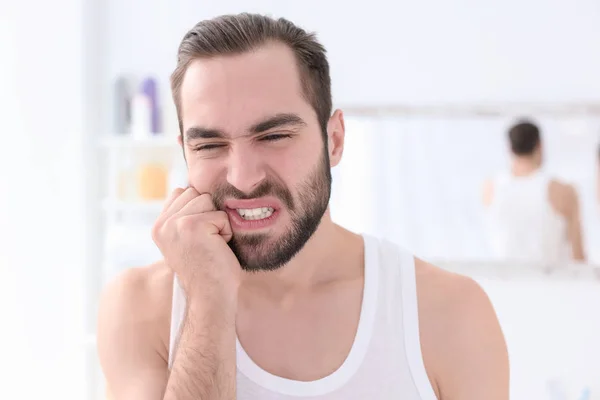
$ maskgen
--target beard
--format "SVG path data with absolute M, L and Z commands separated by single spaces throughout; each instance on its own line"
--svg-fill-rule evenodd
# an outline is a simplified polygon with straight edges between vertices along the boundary
M 217 209 L 222 210 L 225 199 L 251 199 L 270 195 L 280 199 L 292 218 L 290 226 L 280 237 L 274 238 L 265 233 L 255 234 L 234 234 L 228 244 L 245 271 L 273 271 L 285 265 L 301 250 L 317 229 L 327 209 L 330 200 L 332 179 L 328 152 L 324 147 L 323 155 L 306 180 L 299 185 L 297 203 L 288 188 L 271 180 L 265 180 L 251 194 L 246 194 L 229 184 L 217 187 L 213 192 L 213 200 Z

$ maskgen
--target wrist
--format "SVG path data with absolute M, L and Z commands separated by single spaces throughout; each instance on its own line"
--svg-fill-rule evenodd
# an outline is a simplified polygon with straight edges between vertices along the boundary
M 188 300 L 184 319 L 187 324 L 191 324 L 197 328 L 199 325 L 208 328 L 212 331 L 222 332 L 233 329 L 235 332 L 235 325 L 237 310 L 237 306 L 228 300 L 224 300 L 214 297 L 204 298 L 196 297 Z
M 237 309 L 238 293 L 238 287 L 233 285 L 227 285 L 215 284 L 190 287 L 186 292 L 188 307 L 190 307 L 197 311 L 201 312 L 215 309 L 219 309 L 225 311 L 230 310 L 234 311 Z

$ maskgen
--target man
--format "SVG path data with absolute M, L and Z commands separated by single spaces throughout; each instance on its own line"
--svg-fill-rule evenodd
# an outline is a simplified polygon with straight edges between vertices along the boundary
M 244 14 L 203 21 L 186 34 L 179 49 L 178 65 L 172 76 L 172 88 L 179 115 L 182 147 L 187 161 L 190 187 L 174 192 L 153 228 L 153 237 L 165 259 L 151 266 L 128 270 L 105 289 L 99 313 L 98 348 L 110 395 L 114 400 L 279 399 L 420 399 L 503 400 L 508 398 L 508 358 L 503 336 L 493 309 L 484 292 L 473 280 L 440 270 L 385 242 L 350 232 L 332 222 L 328 207 L 331 185 L 330 168 L 339 163 L 344 147 L 344 120 L 341 110 L 332 113 L 329 68 L 324 49 L 313 36 L 284 19 L 275 20 L 258 15 Z
M 524 120 L 516 123 L 507 131 L 512 155 L 511 171 L 486 182 L 483 189 L 483 201 L 489 214 L 489 231 L 492 248 L 495 256 L 506 261 L 520 261 L 546 265 L 554 265 L 567 262 L 569 258 L 578 261 L 585 261 L 582 237 L 577 192 L 572 186 L 558 181 L 542 171 L 543 152 L 539 128 L 532 122 Z

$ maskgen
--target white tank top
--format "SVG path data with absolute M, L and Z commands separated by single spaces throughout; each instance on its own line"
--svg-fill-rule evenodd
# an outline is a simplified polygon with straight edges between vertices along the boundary
M 549 199 L 549 186 L 552 179 L 542 172 L 537 172 L 529 176 L 516 177 L 508 173 L 502 174 L 496 178 L 493 184 L 493 199 L 488 211 L 488 232 L 492 251 L 495 258 L 505 261 L 518 261 L 530 263 L 549 264 L 560 264 L 568 260 L 568 250 L 569 244 L 567 238 L 566 221 L 552 206 Z
M 363 235 L 365 246 L 365 273 L 363 299 L 358 327 L 353 345 L 344 363 L 330 375 L 318 380 L 307 382 L 291 380 L 276 376 L 262 369 L 248 355 L 237 340 L 237 400 L 288 400 L 309 399 L 314 400 L 391 399 L 414 400 L 435 400 L 436 396 L 428 379 L 422 358 L 419 334 L 414 257 L 409 253 L 401 250 L 389 242 Z M 175 278 L 172 309 L 171 332 L 169 355 L 169 369 L 176 351 L 174 347 L 181 325 L 185 308 L 185 297 Z

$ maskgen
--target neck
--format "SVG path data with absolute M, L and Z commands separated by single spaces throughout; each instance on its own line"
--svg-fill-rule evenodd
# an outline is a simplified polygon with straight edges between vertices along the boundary
M 515 157 L 512 162 L 511 171 L 514 176 L 526 176 L 530 175 L 538 170 L 540 166 L 539 162 L 532 157 Z
M 354 265 L 351 261 L 362 255 L 362 238 L 358 235 L 351 233 L 332 222 L 328 208 L 318 228 L 298 254 L 285 265 L 274 271 L 244 274 L 243 284 L 246 288 L 255 289 L 266 292 L 275 297 L 288 295 L 292 292 L 307 290 L 317 285 L 334 281 L 357 273 L 351 268 L 343 268 L 349 264 Z

